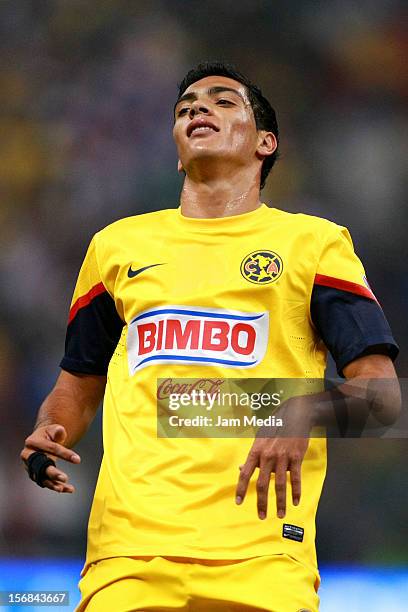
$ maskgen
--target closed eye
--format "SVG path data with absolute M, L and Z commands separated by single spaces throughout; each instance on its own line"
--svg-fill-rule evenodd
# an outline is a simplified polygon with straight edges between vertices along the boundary
M 234 105 L 234 103 L 229 100 L 225 99 L 220 99 L 217 101 L 217 105 Z

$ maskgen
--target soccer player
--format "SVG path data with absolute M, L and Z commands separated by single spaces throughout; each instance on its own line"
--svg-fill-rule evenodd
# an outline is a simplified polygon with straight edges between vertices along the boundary
M 398 350 L 383 313 L 365 278 L 365 273 L 346 229 L 327 220 L 302 214 L 290 214 L 260 203 L 260 192 L 277 156 L 278 128 L 274 110 L 256 86 L 229 65 L 201 63 L 182 80 L 174 111 L 174 135 L 179 157 L 179 171 L 185 174 L 180 207 L 127 218 L 108 226 L 93 237 L 79 275 L 70 310 L 65 353 L 57 383 L 40 408 L 34 432 L 26 440 L 21 455 L 34 482 L 53 491 L 71 493 L 75 490 L 55 458 L 78 464 L 81 458 L 71 449 L 86 432 L 104 396 L 103 423 L 104 453 L 89 521 L 87 556 L 80 583 L 82 598 L 77 611 L 191 610 L 198 611 L 262 610 L 278 612 L 317 611 L 319 578 L 315 552 L 315 516 L 326 468 L 325 439 L 302 437 L 213 438 L 157 437 L 156 379 L 165 379 L 170 387 L 174 378 L 318 378 L 324 375 L 327 350 L 333 355 L 339 372 L 348 380 L 396 378 L 392 362 Z M 391 392 L 376 407 L 380 420 L 392 420 L 399 398 Z M 325 420 L 311 402 L 306 413 L 307 431 Z

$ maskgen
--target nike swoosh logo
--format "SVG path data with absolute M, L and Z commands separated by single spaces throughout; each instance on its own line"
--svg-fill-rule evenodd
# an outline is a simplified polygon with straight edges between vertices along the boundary
M 154 264 L 143 267 L 136 270 L 132 270 L 132 266 L 130 264 L 128 271 L 128 276 L 129 278 L 133 278 L 148 269 L 154 267 L 158 266 L 165 265 L 164 263 L 156 263 L 158 264 Z

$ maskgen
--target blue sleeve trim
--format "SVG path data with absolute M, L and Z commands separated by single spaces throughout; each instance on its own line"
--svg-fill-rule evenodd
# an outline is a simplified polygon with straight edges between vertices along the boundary
M 313 290 L 311 301 L 311 312 L 312 320 L 321 338 L 332 355 L 337 367 L 338 373 L 342 376 L 343 368 L 352 361 L 370 352 L 389 355 L 394 361 L 399 352 L 399 348 L 393 337 L 389 324 L 380 306 L 375 301 L 352 293 L 329 287 L 316 285 Z
M 107 371 L 105 368 L 101 368 L 97 363 L 77 360 L 66 357 L 64 357 L 59 364 L 60 368 L 69 372 L 76 373 L 84 374 L 99 375 L 103 376 L 106 375 Z
M 117 312 L 114 301 L 106 291 L 95 297 L 87 304 L 79 309 L 69 324 L 67 330 L 65 346 L 65 354 L 59 366 L 68 371 L 87 374 L 106 375 L 109 363 L 119 340 L 124 325 Z

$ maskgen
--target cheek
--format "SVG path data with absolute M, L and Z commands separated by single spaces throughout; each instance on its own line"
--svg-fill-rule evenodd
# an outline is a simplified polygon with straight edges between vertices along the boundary
M 182 130 L 181 130 L 180 126 L 174 126 L 173 131 L 173 137 L 177 150 L 179 150 L 183 148 Z
M 178 146 L 178 131 L 179 131 L 177 126 L 175 125 L 172 130 L 173 138 L 177 146 Z
M 252 122 L 250 122 L 246 119 L 238 119 L 231 123 L 229 127 L 228 134 L 228 140 L 234 147 L 239 148 L 244 147 L 246 148 L 254 146 L 256 142 L 256 130 L 254 130 Z

